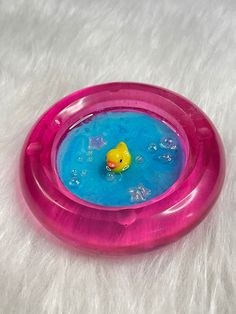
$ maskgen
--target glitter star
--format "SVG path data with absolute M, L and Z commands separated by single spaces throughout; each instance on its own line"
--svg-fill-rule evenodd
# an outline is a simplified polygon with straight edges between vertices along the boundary
M 151 194 L 151 190 L 144 187 L 143 184 L 139 184 L 137 187 L 129 189 L 129 192 L 131 196 L 131 202 L 141 202 L 145 201 L 150 194 Z
M 97 137 L 93 137 L 89 139 L 89 149 L 95 149 L 99 150 L 100 149 L 104 146 L 106 145 L 106 141 L 100 136 L 95 136 Z

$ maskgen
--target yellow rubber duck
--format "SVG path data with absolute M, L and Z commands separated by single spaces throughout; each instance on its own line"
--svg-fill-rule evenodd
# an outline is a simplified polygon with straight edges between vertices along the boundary
M 127 146 L 124 142 L 120 142 L 116 147 L 117 148 L 112 149 L 107 153 L 106 158 L 107 166 L 113 171 L 117 173 L 123 172 L 124 171 L 128 169 L 131 163 L 131 156 Z

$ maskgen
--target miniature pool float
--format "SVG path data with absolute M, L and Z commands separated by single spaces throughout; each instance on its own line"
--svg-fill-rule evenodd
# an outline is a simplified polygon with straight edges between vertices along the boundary
M 214 126 L 200 109 L 184 97 L 163 88 L 137 83 L 109 83 L 80 90 L 60 100 L 43 115 L 35 125 L 27 138 L 22 152 L 20 177 L 23 195 L 30 209 L 40 222 L 56 236 L 75 247 L 115 254 L 129 253 L 151 249 L 174 241 L 189 231 L 204 218 L 216 200 L 222 186 L 225 172 L 225 164 L 222 143 Z

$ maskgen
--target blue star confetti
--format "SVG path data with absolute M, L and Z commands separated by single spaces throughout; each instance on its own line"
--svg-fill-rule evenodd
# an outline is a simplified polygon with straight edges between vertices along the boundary
M 89 149 L 94 149 L 99 150 L 104 146 L 107 144 L 105 140 L 102 138 L 104 137 L 98 136 L 94 137 L 93 137 L 89 139 Z

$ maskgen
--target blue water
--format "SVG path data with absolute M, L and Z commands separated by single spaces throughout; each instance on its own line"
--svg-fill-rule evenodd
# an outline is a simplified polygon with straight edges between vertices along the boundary
M 66 136 L 59 147 L 57 158 L 57 167 L 59 175 L 63 183 L 72 193 L 85 200 L 97 204 L 111 206 L 117 206 L 130 205 L 146 201 L 161 194 L 169 188 L 179 177 L 184 164 L 184 154 L 177 134 L 164 123 L 146 114 L 139 112 L 108 112 L 110 113 L 99 114 L 82 123 L 77 127 L 71 130 Z M 124 141 L 127 145 L 132 157 L 132 163 L 129 169 L 119 175 L 107 170 L 105 161 L 106 153 L 117 145 L 119 141 Z

